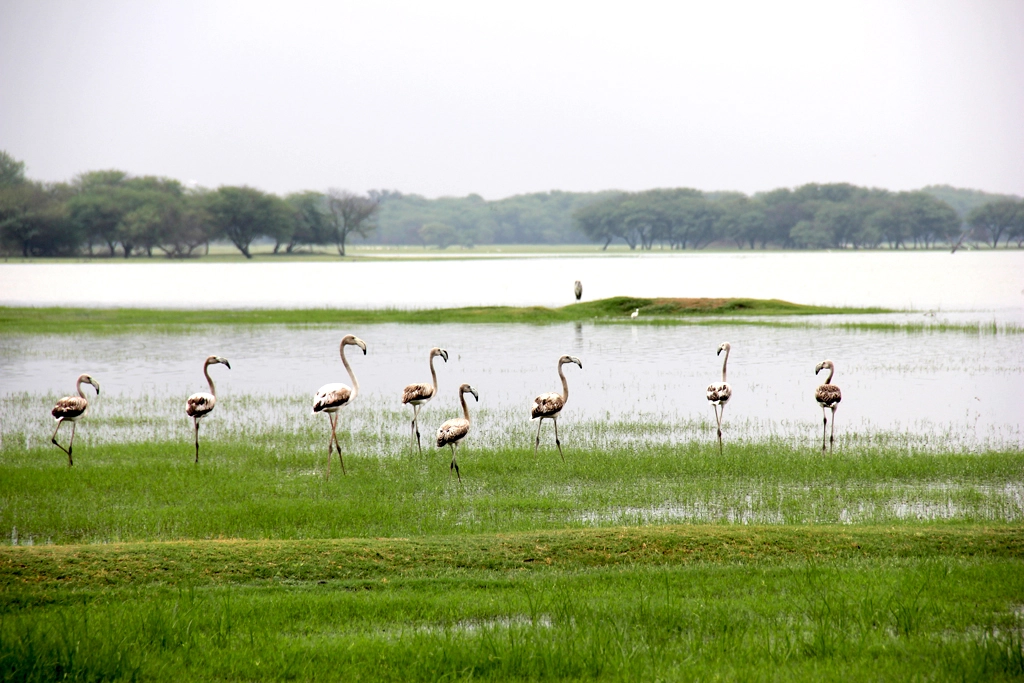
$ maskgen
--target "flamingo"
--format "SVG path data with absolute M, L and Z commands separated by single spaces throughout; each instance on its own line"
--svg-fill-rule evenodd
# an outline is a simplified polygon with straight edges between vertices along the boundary
M 711 404 L 715 413 L 718 426 L 717 434 L 720 446 L 720 454 L 722 451 L 722 433 L 721 426 L 724 415 L 724 408 L 726 404 L 731 398 L 732 392 L 730 385 L 726 382 L 726 367 L 731 347 L 730 342 L 724 342 L 719 347 L 715 355 L 720 355 L 723 350 L 725 351 L 725 356 L 723 360 L 722 373 L 722 381 L 710 384 L 707 389 L 706 395 L 708 400 Z
M 186 414 L 193 419 L 195 434 L 195 463 L 198 464 L 199 456 L 199 441 L 198 437 L 199 427 L 199 421 L 213 411 L 216 404 L 215 385 L 208 372 L 209 366 L 215 364 L 224 364 L 230 370 L 229 360 L 221 357 L 212 355 L 205 360 L 203 371 L 209 386 L 209 393 L 202 392 L 196 393 L 188 397 L 186 403 Z
M 450 473 L 453 468 L 461 483 L 461 477 L 456 460 L 457 447 L 463 438 L 468 434 L 471 424 L 469 411 L 465 398 L 465 393 L 471 393 L 478 402 L 479 396 L 477 390 L 465 382 L 459 388 L 459 396 L 463 411 L 464 418 L 455 418 L 445 421 L 437 431 L 436 446 L 440 448 L 446 445 L 450 446 L 453 457 L 450 466 Z
M 436 347 L 430 350 L 428 358 L 433 385 L 420 383 L 407 385 L 403 391 L 402 404 L 412 404 L 414 411 L 412 426 L 418 448 L 421 454 L 420 434 L 418 427 L 418 413 L 422 406 L 431 400 L 437 394 L 437 377 L 433 362 L 434 357 L 439 356 L 446 362 L 448 361 L 448 352 L 444 349 Z
M 574 291 L 576 302 L 581 300 L 583 290 L 581 280 L 576 280 L 574 284 Z
M 828 424 L 828 419 L 825 413 L 826 408 L 832 410 L 832 432 L 829 438 L 829 451 L 831 452 L 834 439 L 834 418 L 836 409 L 842 398 L 840 388 L 831 383 L 834 373 L 834 363 L 830 360 L 825 360 L 818 364 L 815 371 L 816 376 L 823 369 L 827 368 L 829 373 L 824 383 L 818 386 L 815 392 L 815 399 L 821 407 L 823 412 L 823 433 L 822 452 L 825 453 L 825 429 Z
M 324 412 L 328 414 L 331 427 L 331 435 L 329 443 L 327 477 L 329 479 L 332 447 L 336 447 L 344 474 L 348 474 L 345 469 L 341 452 L 336 436 L 337 414 L 341 408 L 350 404 L 359 393 L 359 385 L 354 373 L 345 356 L 345 346 L 350 345 L 358 346 L 366 354 L 366 343 L 354 335 L 349 334 L 342 338 L 340 345 L 340 354 L 343 364 L 349 375 L 352 384 L 352 388 L 342 383 L 331 383 L 322 386 L 315 395 L 312 413 Z
M 557 430 L 557 418 L 564 407 L 569 395 L 567 381 L 562 370 L 562 366 L 567 363 L 576 363 L 582 370 L 582 364 L 579 358 L 563 354 L 558 361 L 558 374 L 561 379 L 563 388 L 563 394 L 553 393 L 553 392 L 541 394 L 534 399 L 531 415 L 531 419 L 539 418 L 538 427 L 535 444 L 535 456 L 539 447 L 541 427 L 545 418 L 552 420 L 554 424 L 556 445 L 564 463 L 564 455 L 561 448 Z
M 88 410 L 88 402 L 82 390 L 82 384 L 91 384 L 95 389 L 98 397 L 100 390 L 100 386 L 97 380 L 87 374 L 83 374 L 78 377 L 76 384 L 77 396 L 69 396 L 60 398 L 50 413 L 57 421 L 56 428 L 50 440 L 68 455 L 68 463 L 69 467 L 73 466 L 72 453 L 77 419 L 85 416 Z M 61 426 L 65 421 L 72 422 L 72 434 L 67 449 L 60 445 L 56 439 L 57 434 Z

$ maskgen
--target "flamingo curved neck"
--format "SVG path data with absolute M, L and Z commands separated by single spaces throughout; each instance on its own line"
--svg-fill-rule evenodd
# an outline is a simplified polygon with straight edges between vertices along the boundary
M 78 395 L 82 398 L 86 398 L 84 393 L 82 389 L 83 379 L 79 378 L 76 383 L 76 387 Z
M 569 391 L 567 381 L 562 369 L 564 363 L 559 363 L 558 368 L 558 373 L 562 383 L 563 388 L 563 392 L 562 396 L 563 402 L 567 402 Z
M 722 377 L 722 382 L 726 384 L 726 378 L 727 362 L 729 357 L 730 349 L 727 348 L 725 352 L 725 356 L 723 360 Z
M 470 415 L 467 404 L 465 398 L 465 392 L 460 390 L 460 399 L 463 410 L 464 416 L 467 422 L 470 422 Z
M 349 375 L 352 385 L 352 392 L 350 400 L 355 398 L 359 391 L 359 386 L 358 381 L 345 355 L 345 346 L 343 343 L 340 348 L 340 354 L 343 364 Z
M 825 381 L 825 384 L 831 384 L 832 379 L 834 374 L 834 366 L 829 365 L 831 366 L 825 366 L 829 368 L 829 373 Z
M 429 365 L 432 378 L 433 388 L 433 395 L 437 395 L 438 387 L 436 372 L 434 366 L 434 360 L 435 356 L 431 354 L 429 361 Z
M 216 396 L 215 391 L 215 386 L 213 380 L 209 374 L 208 369 L 211 364 L 212 363 L 208 362 L 204 364 L 204 374 L 208 382 L 210 393 L 211 395 Z

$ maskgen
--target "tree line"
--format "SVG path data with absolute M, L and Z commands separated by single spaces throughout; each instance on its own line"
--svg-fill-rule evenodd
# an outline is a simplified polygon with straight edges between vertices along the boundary
M 347 244 L 355 237 L 369 244 L 471 247 L 478 244 L 576 244 L 594 242 L 606 247 L 620 240 L 632 249 L 700 249 L 713 244 L 749 248 L 928 248 L 940 244 L 983 243 L 992 246 L 1024 246 L 1024 203 L 1017 198 L 935 185 L 916 192 L 891 192 L 842 184 L 812 184 L 747 196 L 736 192 L 707 192 L 683 188 L 627 192 L 574 193 L 557 191 L 527 194 L 489 202 L 478 195 L 433 199 L 392 191 L 370 191 L 364 195 L 337 189 L 299 192 L 281 197 L 249 187 L 188 188 L 175 179 L 132 175 L 116 170 L 86 172 L 65 183 L 45 183 L 25 178 L 24 164 L 0 150 L 0 251 L 15 256 L 145 256 L 190 257 L 208 251 L 210 241 L 227 240 L 249 259 L 254 241 L 271 241 L 276 254 L 328 247 L 344 257 Z
M 988 201 L 976 202 L 962 214 L 940 197 L 943 192 L 961 197 L 967 206 L 973 202 L 952 188 L 936 187 L 934 191 L 891 192 L 845 184 L 808 184 L 795 189 L 782 188 L 750 197 L 733 192 L 707 193 L 691 189 L 660 189 L 631 193 L 622 192 L 579 209 L 573 216 L 582 232 L 605 247 L 620 239 L 632 249 L 651 249 L 656 245 L 673 249 L 699 249 L 714 243 L 730 243 L 739 248 L 765 248 L 769 246 L 787 249 L 814 248 L 856 249 L 892 248 L 931 248 L 941 243 L 960 244 L 967 240 L 997 246 L 1002 241 L 1024 245 L 1024 202 L 1012 197 L 994 199 L 980 192 Z
M 347 240 L 354 235 L 368 236 L 374 228 L 380 199 L 337 189 L 321 192 L 300 192 L 281 197 L 249 187 L 222 186 L 214 190 L 185 188 L 178 180 L 149 176 L 135 177 L 118 170 L 85 172 L 68 183 L 41 183 L 24 177 L 24 164 L 0 150 L 0 247 L 6 253 L 24 256 L 101 255 L 122 256 L 162 254 L 174 258 L 190 257 L 208 248 L 211 241 L 227 240 L 249 259 L 254 240 L 273 239 L 275 253 L 312 245 L 331 245 L 344 257 Z

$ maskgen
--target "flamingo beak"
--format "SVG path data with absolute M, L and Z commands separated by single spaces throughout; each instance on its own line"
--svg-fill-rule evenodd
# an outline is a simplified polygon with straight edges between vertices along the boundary
M 229 363 L 227 359 L 223 359 L 221 362 L 229 369 L 231 369 L 230 363 Z
M 448 353 L 445 349 L 441 349 L 439 354 L 443 359 L 446 362 L 448 362 Z

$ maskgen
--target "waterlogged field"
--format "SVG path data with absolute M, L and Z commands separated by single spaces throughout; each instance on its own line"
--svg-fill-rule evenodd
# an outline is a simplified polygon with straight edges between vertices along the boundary
M 528 325 L 201 326 L 157 332 L 4 335 L 0 360 L 0 528 L 10 541 L 0 548 L 0 676 L 5 680 L 317 679 L 322 680 L 860 680 L 1009 680 L 1024 677 L 1024 467 L 1019 407 L 1024 397 L 1024 349 L 1019 332 L 1002 328 L 903 330 L 844 327 L 841 319 L 811 323 L 655 325 L 572 324 Z M 368 342 L 369 354 L 349 354 L 363 390 L 338 429 L 347 475 L 335 460 L 327 477 L 327 419 L 309 414 L 313 391 L 325 382 L 348 381 L 336 352 L 340 335 L 351 330 Z M 76 435 L 74 468 L 50 442 L 50 405 L 86 370 L 104 387 Z M 571 397 L 559 425 L 566 460 L 555 449 L 549 424 L 535 456 L 527 406 L 535 394 L 559 388 L 554 362 L 563 352 L 581 357 L 584 368 L 566 367 Z M 404 383 L 427 380 L 426 350 L 434 344 L 449 348 L 450 363 L 437 362 L 441 394 L 422 414 L 423 454 L 415 449 L 398 395 Z M 480 390 L 471 436 L 460 450 L 461 483 L 449 473 L 450 455 L 430 443 L 436 424 L 459 413 L 454 389 L 465 380 Z M 200 361 L 210 352 L 230 357 L 232 370 L 215 365 L 219 405 L 203 426 L 197 467 L 183 397 L 204 387 Z M 836 451 L 823 455 L 813 365 L 829 356 L 845 398 L 837 414 Z M 733 343 L 724 449 L 720 454 L 703 388 L 721 375 L 714 349 L 726 338 Z

